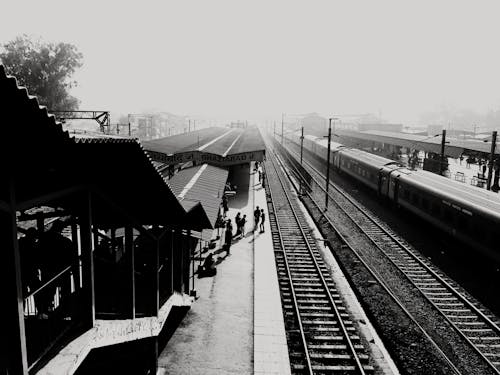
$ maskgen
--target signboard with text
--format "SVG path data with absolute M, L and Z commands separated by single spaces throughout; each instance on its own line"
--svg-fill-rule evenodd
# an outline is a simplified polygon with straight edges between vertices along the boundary
M 154 151 L 147 151 L 152 160 L 168 164 L 177 164 L 189 162 L 195 162 L 198 164 L 206 163 L 211 165 L 220 166 L 243 164 L 248 163 L 251 161 L 264 161 L 264 150 L 261 151 L 253 151 L 225 156 L 197 151 L 191 151 L 169 155 Z

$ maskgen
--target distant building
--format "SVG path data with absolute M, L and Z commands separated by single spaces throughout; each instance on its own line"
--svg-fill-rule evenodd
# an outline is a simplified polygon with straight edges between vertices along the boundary
M 166 137 L 177 134 L 180 134 L 190 130 L 194 130 L 195 122 L 190 123 L 184 116 L 179 116 L 166 112 L 159 112 L 157 113 L 153 113 L 133 114 L 129 115 L 129 119 L 131 126 L 132 135 L 142 140 L 148 140 Z
M 402 132 L 403 130 L 403 124 L 383 123 L 361 123 L 357 124 L 357 130 L 360 131 L 376 131 L 397 132 Z
M 304 134 L 310 134 L 319 136 L 326 135 L 328 130 L 328 119 L 320 116 L 316 113 L 311 114 L 307 115 L 300 120 L 300 126 L 304 128 Z

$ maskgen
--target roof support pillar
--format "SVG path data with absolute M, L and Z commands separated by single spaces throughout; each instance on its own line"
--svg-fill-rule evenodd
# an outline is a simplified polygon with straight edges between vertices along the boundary
M 20 263 L 20 257 L 17 236 L 14 181 L 10 179 L 8 187 L 10 191 L 10 212 L 6 212 L 0 211 L 0 252 L 0 292 L 4 302 L 0 312 L 0 320 L 3 326 L 2 334 L 0 336 L 0 370 L 3 368 L 7 369 L 7 373 L 18 374 L 28 374 L 27 351 L 25 333 L 22 290 L 21 286 Z
M 94 271 L 93 248 L 94 248 L 92 230 L 92 199 L 91 194 L 88 190 L 83 196 L 83 200 L 82 211 L 80 217 L 80 240 L 81 248 L 82 270 L 82 289 L 83 294 L 81 310 L 83 323 L 88 328 L 93 327 L 95 319 L 95 306 L 94 283 Z
M 131 225 L 127 225 L 125 228 L 125 239 L 124 237 L 125 245 L 125 255 L 129 264 L 129 269 L 131 277 L 130 282 L 130 318 L 134 320 L 136 313 L 136 300 L 135 277 L 135 250 L 133 242 L 133 229 Z

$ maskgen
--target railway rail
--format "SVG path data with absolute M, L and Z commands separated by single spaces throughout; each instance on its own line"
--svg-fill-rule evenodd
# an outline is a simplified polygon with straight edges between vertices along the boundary
M 301 211 L 296 197 L 290 196 L 290 187 L 285 180 L 272 154 L 265 165 L 267 180 L 268 210 L 285 320 L 292 372 L 295 373 L 320 374 L 340 373 L 345 374 L 369 374 L 374 372 L 374 367 L 369 364 L 369 357 L 337 291 L 333 281 L 317 247 L 316 240 L 312 235 L 308 224 Z
M 350 228 L 351 233 L 346 236 L 346 241 L 356 244 L 356 248 L 360 249 L 360 256 L 368 260 L 376 254 L 384 256 L 404 277 L 412 287 L 420 292 L 423 299 L 437 311 L 442 317 L 478 355 L 491 371 L 491 373 L 500 374 L 500 329 L 496 318 L 486 313 L 472 301 L 461 291 L 459 286 L 435 269 L 433 265 L 387 227 L 378 219 L 357 203 L 345 192 L 337 186 L 330 182 L 329 196 L 331 204 L 326 213 L 331 216 L 350 223 L 345 226 Z M 325 190 L 319 180 L 324 181 L 324 176 L 309 163 L 305 161 L 310 178 L 311 195 L 325 195 Z M 362 243 L 369 246 L 358 246 Z

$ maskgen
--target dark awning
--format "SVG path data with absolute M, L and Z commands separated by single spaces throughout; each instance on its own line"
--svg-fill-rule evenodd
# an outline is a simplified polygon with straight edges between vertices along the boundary
M 175 174 L 168 182 L 172 190 L 183 206 L 188 212 L 195 204 L 200 203 L 206 213 L 211 226 L 207 228 L 214 228 L 223 194 L 228 175 L 228 170 L 205 164 L 203 165 L 182 170 Z

